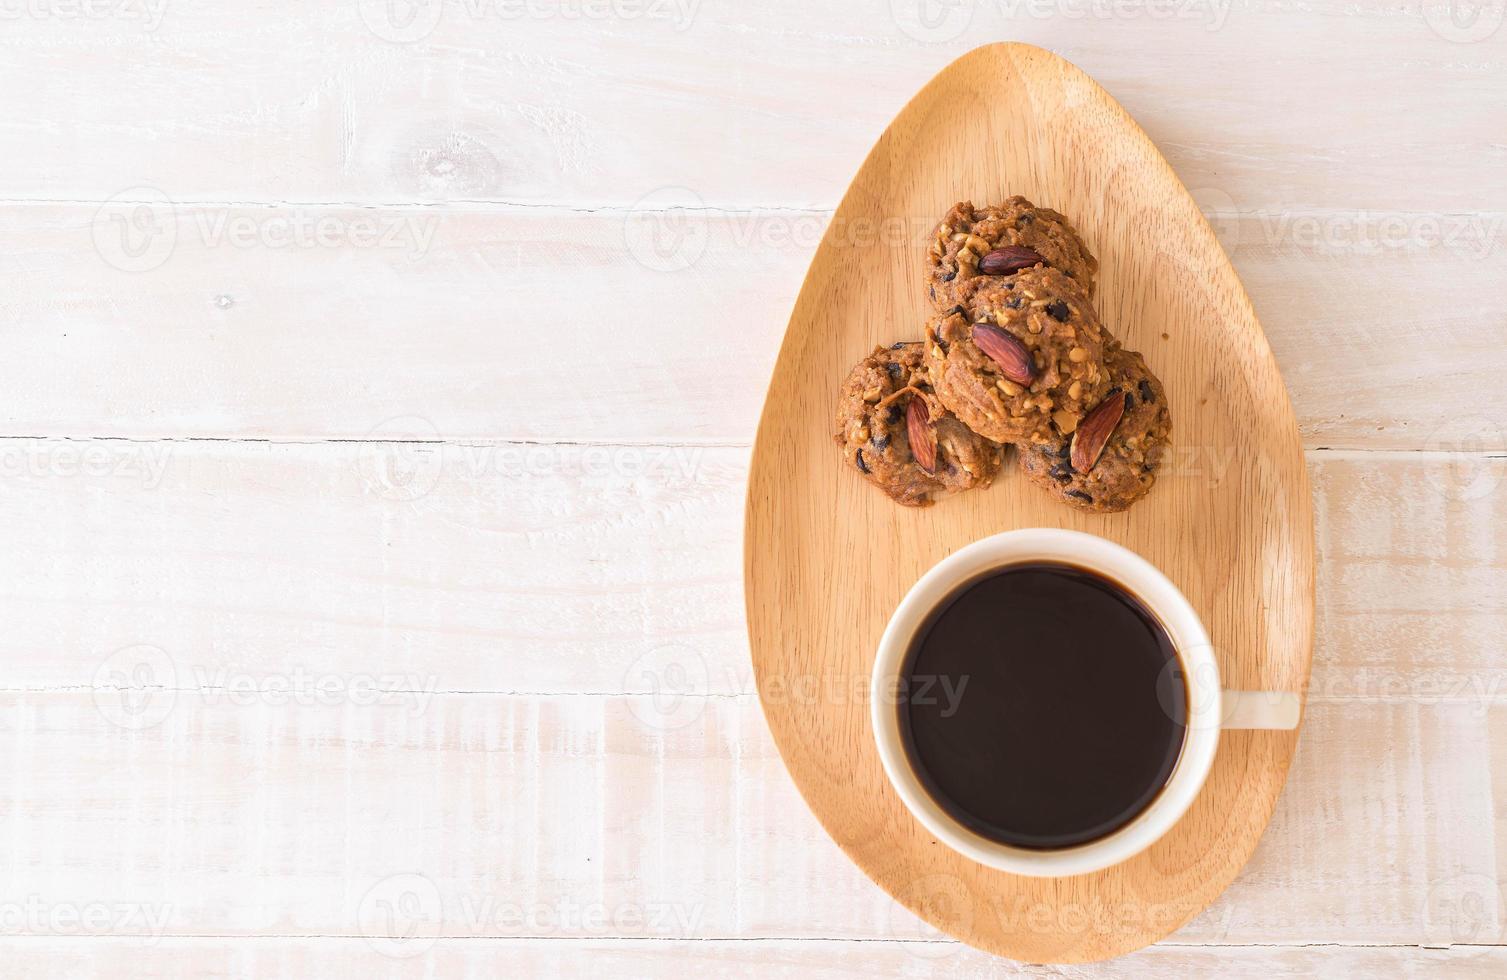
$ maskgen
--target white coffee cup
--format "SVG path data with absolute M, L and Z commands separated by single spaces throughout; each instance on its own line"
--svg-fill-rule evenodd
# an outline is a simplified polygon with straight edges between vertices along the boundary
M 1067 876 L 1102 870 L 1136 855 L 1166 834 L 1191 806 L 1212 768 L 1222 729 L 1295 729 L 1302 705 L 1295 693 L 1224 690 L 1207 632 L 1185 596 L 1157 569 L 1134 552 L 1095 535 L 1061 529 L 1039 528 L 1005 532 L 964 547 L 935 565 L 906 593 L 881 638 L 871 678 L 871 719 L 880 757 L 889 779 L 908 809 L 941 843 L 986 866 L 1017 874 L 1041 877 Z M 918 631 L 936 607 L 959 587 L 985 573 L 1008 566 L 1033 562 L 1057 562 L 1095 571 L 1140 600 L 1160 622 L 1174 645 L 1187 689 L 1188 713 L 1183 747 L 1170 777 L 1153 802 L 1130 822 L 1102 838 L 1066 848 L 1043 850 L 1014 847 L 985 838 L 954 819 L 922 789 L 902 743 L 897 695 L 906 658 Z

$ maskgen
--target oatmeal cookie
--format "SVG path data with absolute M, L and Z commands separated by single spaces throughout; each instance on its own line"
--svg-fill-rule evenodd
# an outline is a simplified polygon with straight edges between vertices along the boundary
M 1071 506 L 1084 511 L 1106 513 L 1123 511 L 1151 490 L 1170 441 L 1171 421 L 1169 407 L 1162 385 L 1146 365 L 1141 354 L 1112 345 L 1106 356 L 1111 386 L 1104 399 L 1073 433 L 1056 433 L 1053 441 L 1020 449 L 1018 465 L 1028 479 Z
M 964 295 L 967 301 L 931 318 L 925 331 L 929 374 L 942 404 L 969 428 L 986 438 L 1000 443 L 1044 443 L 1052 440 L 1056 426 L 1069 431 L 1102 398 L 1109 385 L 1102 352 L 1110 340 L 1090 302 L 1073 281 L 1056 269 L 1034 268 L 1004 279 L 992 277 Z
M 957 289 L 971 280 L 1013 274 L 1024 268 L 1043 265 L 1053 268 L 1075 281 L 1090 300 L 1094 294 L 1098 263 L 1065 217 L 1054 210 L 1037 207 L 1023 197 L 1013 196 L 1002 205 L 975 209 L 970 201 L 956 204 L 937 227 L 928 254 L 927 283 L 930 296 L 937 310 L 947 310 L 962 301 Z
M 974 433 L 943 409 L 928 379 L 921 342 L 909 342 L 876 349 L 856 365 L 841 387 L 834 435 L 846 461 L 894 500 L 908 506 L 927 506 L 941 496 L 990 484 L 1000 465 L 1002 448 Z

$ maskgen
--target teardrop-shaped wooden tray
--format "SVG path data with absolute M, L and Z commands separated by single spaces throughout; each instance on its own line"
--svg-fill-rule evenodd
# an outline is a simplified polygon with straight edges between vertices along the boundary
M 1100 873 L 1055 880 L 1022 878 L 982 867 L 936 842 L 908 812 L 887 782 L 874 746 L 864 693 L 882 628 L 901 597 L 926 569 L 956 549 L 1000 530 L 1031 526 L 1068 526 L 1108 537 L 1152 560 L 1186 593 L 1210 631 L 1228 687 L 1303 692 L 1310 670 L 1313 620 L 1313 520 L 1305 467 L 1294 416 L 1276 364 L 1244 289 L 1198 208 L 1154 145 L 1120 106 L 1081 70 L 1050 53 L 1024 44 L 996 44 L 967 53 L 928 84 L 879 139 L 838 209 L 809 270 L 775 367 L 753 454 L 746 511 L 745 588 L 752 655 L 763 708 L 785 762 L 808 804 L 835 841 L 874 881 L 933 926 L 981 949 L 1032 962 L 1089 962 L 1133 951 L 1173 932 L 1212 902 L 1246 864 L 1272 814 L 1297 742 L 1297 732 L 1226 732 L 1213 772 L 1195 805 L 1171 834 L 1139 856 Z M 837 387 L 853 363 L 878 344 L 919 337 L 927 307 L 922 271 L 930 230 L 956 200 L 995 203 L 1014 192 L 1068 214 L 1102 264 L 1096 305 L 1108 326 L 1164 379 L 1174 415 L 1173 454 L 1151 494 L 1124 515 L 1080 515 L 1052 501 L 1015 472 L 1012 456 L 993 487 L 915 510 L 893 504 L 842 464 L 831 435 Z

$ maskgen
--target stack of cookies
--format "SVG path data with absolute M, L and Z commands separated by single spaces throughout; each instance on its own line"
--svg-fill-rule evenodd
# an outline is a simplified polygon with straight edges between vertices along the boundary
M 1171 423 L 1165 392 L 1138 352 L 1126 350 L 1102 324 L 1092 304 L 1098 263 L 1067 220 L 1059 213 L 1014 196 L 1000 206 L 977 209 L 969 202 L 956 205 L 937 227 L 928 255 L 927 285 L 936 313 L 925 323 L 925 340 L 877 348 L 854 368 L 841 387 L 835 435 L 847 462 L 895 501 L 922 507 L 945 495 L 991 484 L 1009 445 L 1027 479 L 1070 506 L 1090 512 L 1121 512 L 1150 491 L 1169 442 Z

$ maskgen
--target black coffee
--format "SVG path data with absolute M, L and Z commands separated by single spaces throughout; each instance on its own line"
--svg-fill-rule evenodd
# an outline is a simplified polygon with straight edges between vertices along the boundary
M 1098 839 L 1127 824 L 1150 804 L 1169 779 L 1183 746 L 1187 707 L 1185 683 L 1169 636 L 1148 609 L 1117 585 L 1092 572 L 1067 565 L 1040 563 L 1007 566 L 967 583 L 942 602 L 918 632 L 905 662 L 899 707 L 902 737 L 914 771 L 932 798 L 957 821 L 990 839 L 1022 848 L 1064 848 Z

